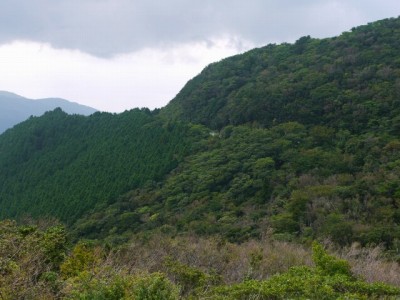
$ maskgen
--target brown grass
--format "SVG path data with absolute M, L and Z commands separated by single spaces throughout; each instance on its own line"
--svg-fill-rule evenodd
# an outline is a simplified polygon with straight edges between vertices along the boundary
M 219 274 L 226 284 L 230 284 L 240 282 L 247 278 L 256 279 L 266 279 L 275 274 L 285 272 L 292 266 L 306 265 L 313 266 L 310 248 L 296 243 L 280 241 L 275 241 L 268 237 L 261 240 L 253 240 L 240 244 L 229 243 L 217 238 L 206 238 L 194 236 L 184 236 L 172 238 L 161 235 L 152 237 L 149 241 L 132 241 L 130 245 L 117 253 L 113 259 L 114 263 L 129 271 L 129 273 L 152 272 L 160 271 L 167 272 L 165 265 L 166 258 L 170 258 L 188 266 L 197 268 L 207 273 Z M 348 260 L 352 267 L 353 273 L 369 282 L 383 282 L 400 287 L 400 265 L 396 262 L 385 259 L 382 247 L 362 248 L 357 244 L 344 248 L 336 248 L 331 242 L 324 242 L 329 252 L 341 258 Z
M 207 273 L 216 273 L 222 276 L 225 283 L 230 283 L 241 282 L 244 278 L 261 279 L 265 279 L 275 274 L 285 272 L 291 267 L 297 265 L 311 265 L 311 255 L 310 251 L 303 247 L 293 243 L 274 241 L 267 239 L 259 241 L 252 240 L 241 244 L 235 244 L 221 241 L 217 238 L 188 237 L 166 238 L 162 236 L 156 236 L 145 243 L 136 241 L 132 242 L 129 247 L 122 250 L 119 254 L 118 260 L 120 264 L 127 265 L 131 272 L 138 272 L 147 271 L 151 272 L 160 271 L 165 271 L 165 259 L 170 258 L 183 264 L 200 269 Z
M 373 247 L 361 247 L 358 243 L 354 243 L 349 247 L 334 250 L 335 254 L 348 261 L 352 267 L 353 273 L 359 276 L 368 282 L 382 282 L 397 286 L 400 286 L 400 266 L 398 262 L 387 259 L 383 250 L 383 247 L 379 246 Z M 329 248 L 333 248 L 331 245 Z

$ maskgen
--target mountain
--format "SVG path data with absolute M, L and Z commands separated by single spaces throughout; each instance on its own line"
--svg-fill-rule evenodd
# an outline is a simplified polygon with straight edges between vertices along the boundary
M 171 102 L 159 112 L 159 117 L 169 122 L 177 121 L 206 126 L 210 132 L 198 143 L 202 146 L 191 152 L 163 182 L 155 187 L 140 189 L 126 194 L 108 208 L 102 207 L 76 223 L 77 235 L 115 239 L 157 230 L 170 233 L 191 232 L 202 235 L 218 235 L 236 242 L 261 236 L 272 229 L 276 237 L 284 240 L 328 238 L 339 244 L 346 245 L 356 241 L 363 245 L 383 243 L 388 249 L 395 249 L 400 236 L 400 139 L 400 46 L 400 18 L 383 20 L 355 28 L 337 37 L 319 40 L 304 36 L 293 44 L 270 45 L 211 64 L 189 82 Z M 130 212 L 131 219 L 124 218 Z
M 400 118 L 400 72 L 399 68 L 400 46 L 400 22 L 398 18 L 379 21 L 355 28 L 337 37 L 325 39 L 314 39 L 308 36 L 300 38 L 293 44 L 270 45 L 211 64 L 196 77 L 189 81 L 176 97 L 162 111 L 169 118 L 176 118 L 190 122 L 203 124 L 214 129 L 220 129 L 227 125 L 235 125 L 255 123 L 268 127 L 284 122 L 296 121 L 305 125 L 324 125 L 334 128 L 355 131 L 377 130 L 381 127 L 393 126 L 393 130 L 398 130 Z
M 34 217 L 53 216 L 67 223 L 72 223 L 85 212 L 97 205 L 111 203 L 121 194 L 150 182 L 160 180 L 177 165 L 190 141 L 187 137 L 190 127 L 176 123 L 164 124 L 153 117 L 150 111 L 137 109 L 117 115 L 97 112 L 89 116 L 69 115 L 58 108 L 53 111 L 47 112 L 42 117 L 32 117 L 0 135 L 0 202 L 1 208 L 0 217 L 4 218 L 8 217 L 19 218 L 26 215 Z
M 270 45 L 211 64 L 185 85 L 177 97 L 161 110 L 136 109 L 120 114 L 96 113 L 88 117 L 64 114 L 60 109 L 29 119 L 0 135 L 0 218 L 22 218 L 27 215 L 36 218 L 53 216 L 68 224 L 75 237 L 106 240 L 112 244 L 124 243 L 133 236 L 147 236 L 158 233 L 176 235 L 187 233 L 210 236 L 216 235 L 232 242 L 242 242 L 272 232 L 277 240 L 309 242 L 315 239 L 328 238 L 342 246 L 357 242 L 363 245 L 382 244 L 396 256 L 400 234 L 400 18 L 383 20 L 355 28 L 337 37 L 325 39 L 301 38 L 293 44 Z
M 4 132 L 7 129 L 25 120 L 31 116 L 39 116 L 46 112 L 54 109 L 58 107 L 62 108 L 66 112 L 70 114 L 74 114 L 89 115 L 97 111 L 96 109 L 58 98 L 50 98 L 34 100 L 25 98 L 15 94 L 4 91 L 0 91 L 0 133 Z

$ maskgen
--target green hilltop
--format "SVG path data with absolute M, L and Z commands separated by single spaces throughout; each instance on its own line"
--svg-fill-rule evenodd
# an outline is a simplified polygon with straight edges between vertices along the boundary
M 308 36 L 300 38 L 293 44 L 269 45 L 212 64 L 203 70 L 200 75 L 189 81 L 176 97 L 163 109 L 163 113 L 169 117 L 203 124 L 211 128 L 220 129 L 225 126 L 256 123 L 264 127 L 270 127 L 284 122 L 295 121 L 307 126 L 318 125 L 328 126 L 337 130 L 341 129 L 357 132 L 399 130 L 399 68 L 400 62 L 399 19 L 387 19 L 358 27 L 337 37 L 325 39 L 314 39 Z

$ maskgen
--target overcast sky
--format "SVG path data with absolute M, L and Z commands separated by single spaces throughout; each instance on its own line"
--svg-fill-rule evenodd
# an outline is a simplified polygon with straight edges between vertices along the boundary
M 16 93 L 29 98 L 61 97 L 105 111 L 119 112 L 136 107 L 163 107 L 174 97 L 188 80 L 196 75 L 208 64 L 228 56 L 271 43 L 292 42 L 305 35 L 321 38 L 337 35 L 356 26 L 388 17 L 397 17 L 400 13 L 400 0 L 394 0 L 201 0 L 56 0 L 0 0 L 0 89 Z

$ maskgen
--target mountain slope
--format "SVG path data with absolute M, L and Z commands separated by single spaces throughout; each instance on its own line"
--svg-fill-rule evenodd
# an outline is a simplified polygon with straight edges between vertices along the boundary
M 384 243 L 387 248 L 395 250 L 400 239 L 400 139 L 400 84 L 400 51 L 398 45 L 400 34 L 400 19 L 389 19 L 357 28 L 336 38 L 321 40 L 302 38 L 293 45 L 268 46 L 212 64 L 185 86 L 177 97 L 159 113 L 164 119 L 189 121 L 212 127 L 215 131 L 202 139 L 199 150 L 190 154 L 160 185 L 133 191 L 122 197 L 110 207 L 102 207 L 78 222 L 76 228 L 77 235 L 115 239 L 145 232 L 159 230 L 172 233 L 189 232 L 208 235 L 217 234 L 234 241 L 260 236 L 272 229 L 276 236 L 282 239 L 311 239 L 328 237 L 337 243 L 344 245 L 356 241 L 364 245 Z
M 372 134 L 359 135 L 318 126 L 308 128 L 296 122 L 288 122 L 266 129 L 247 126 L 227 126 L 217 135 L 202 139 L 200 148 L 185 159 L 161 184 L 135 190 L 121 197 L 109 207 L 99 207 L 77 222 L 75 229 L 77 235 L 94 238 L 107 238 L 113 241 L 119 241 L 136 234 L 161 231 L 176 234 L 187 232 L 203 235 L 219 235 L 235 242 L 261 237 L 272 229 L 277 238 L 292 240 L 298 238 L 304 239 L 329 238 L 338 244 L 345 245 L 355 241 L 363 245 L 383 243 L 387 248 L 397 249 L 396 241 L 400 239 L 400 211 L 399 207 L 400 185 L 400 141 L 397 137 Z
M 95 112 L 96 110 L 90 107 L 71 102 L 58 98 L 51 98 L 34 100 L 25 98 L 9 92 L 0 91 L 0 133 L 4 132 L 7 129 L 25 120 L 30 116 L 39 116 L 46 112 L 54 109 L 59 106 L 62 110 L 70 114 L 74 114 L 89 115 Z
M 97 204 L 112 202 L 117 196 L 134 188 L 142 186 L 148 181 L 158 181 L 173 168 L 181 158 L 188 144 L 187 134 L 189 127 L 175 123 L 165 125 L 152 116 L 150 111 L 137 109 L 117 115 L 106 113 L 96 113 L 90 116 L 68 115 L 59 109 L 46 113 L 41 117 L 33 117 L 0 135 L 0 179 L 1 185 L 0 194 L 1 218 L 20 217 L 26 215 L 36 217 L 53 216 L 70 223 Z
M 327 125 L 334 128 L 356 131 L 377 130 L 382 126 L 399 126 L 400 104 L 400 18 L 384 20 L 356 28 L 337 37 L 322 40 L 303 37 L 293 44 L 270 45 L 214 63 L 203 70 L 200 75 L 189 81 L 176 97 L 164 108 L 162 113 L 169 117 L 202 124 L 218 130 L 227 125 L 236 125 L 255 122 L 266 127 L 289 121 L 296 121 L 305 125 L 312 124 Z

